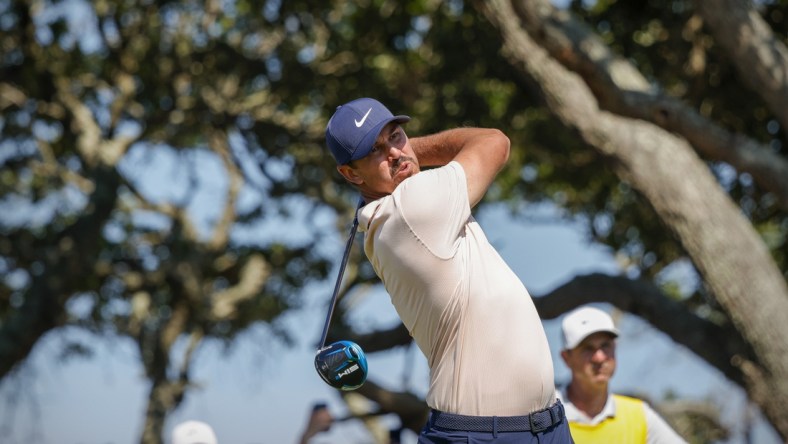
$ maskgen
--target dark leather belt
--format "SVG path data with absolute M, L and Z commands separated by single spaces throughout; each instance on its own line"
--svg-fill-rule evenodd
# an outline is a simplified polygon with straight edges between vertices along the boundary
M 460 431 L 479 432 L 508 432 L 529 431 L 536 433 L 543 431 L 561 422 L 564 418 L 564 407 L 558 400 L 554 405 L 546 409 L 523 416 L 470 416 L 453 414 L 432 410 L 430 421 L 433 426 L 444 429 Z

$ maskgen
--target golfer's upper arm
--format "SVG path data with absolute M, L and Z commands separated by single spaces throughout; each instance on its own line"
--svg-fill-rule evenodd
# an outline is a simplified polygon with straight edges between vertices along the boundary
M 470 206 L 473 207 L 481 200 L 496 176 L 508 159 L 510 146 L 510 142 L 507 136 L 497 129 L 480 129 L 479 134 L 470 139 L 454 159 L 462 165 L 466 175 Z

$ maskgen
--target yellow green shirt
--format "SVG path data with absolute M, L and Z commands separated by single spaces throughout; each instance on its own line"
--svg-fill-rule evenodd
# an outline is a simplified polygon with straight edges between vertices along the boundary
M 590 418 L 572 404 L 568 397 L 565 389 L 558 392 L 558 396 L 564 405 L 573 440 L 577 444 L 686 444 L 685 440 L 672 429 L 648 404 L 641 400 L 620 395 L 609 396 L 604 408 L 597 416 Z
M 593 425 L 570 421 L 569 425 L 572 436 L 576 444 L 593 444 L 632 443 L 645 444 L 647 437 L 647 428 L 643 404 L 641 400 L 618 395 L 613 395 L 615 406 L 615 415 L 607 418 L 600 423 Z

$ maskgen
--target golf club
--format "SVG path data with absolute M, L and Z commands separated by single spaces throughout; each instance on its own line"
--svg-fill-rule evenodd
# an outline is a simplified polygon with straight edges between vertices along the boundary
M 324 326 L 320 343 L 315 358 L 315 366 L 319 375 L 326 383 L 335 388 L 346 391 L 353 390 L 361 386 L 366 380 L 368 369 L 366 357 L 360 346 L 352 341 L 339 341 L 325 346 L 330 322 L 335 308 L 342 279 L 358 226 L 358 218 L 357 213 L 364 201 L 360 201 L 357 209 L 341 263 Z

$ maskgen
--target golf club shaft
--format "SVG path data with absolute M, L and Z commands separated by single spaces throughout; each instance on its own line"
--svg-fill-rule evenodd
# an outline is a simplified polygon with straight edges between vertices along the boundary
M 335 285 L 332 297 L 326 318 L 318 350 L 322 349 L 325 345 L 326 340 L 330 323 L 335 307 L 344 272 L 354 240 L 358 225 L 358 210 L 363 204 L 363 200 L 361 200 L 356 211 L 349 237 L 347 242 Z

